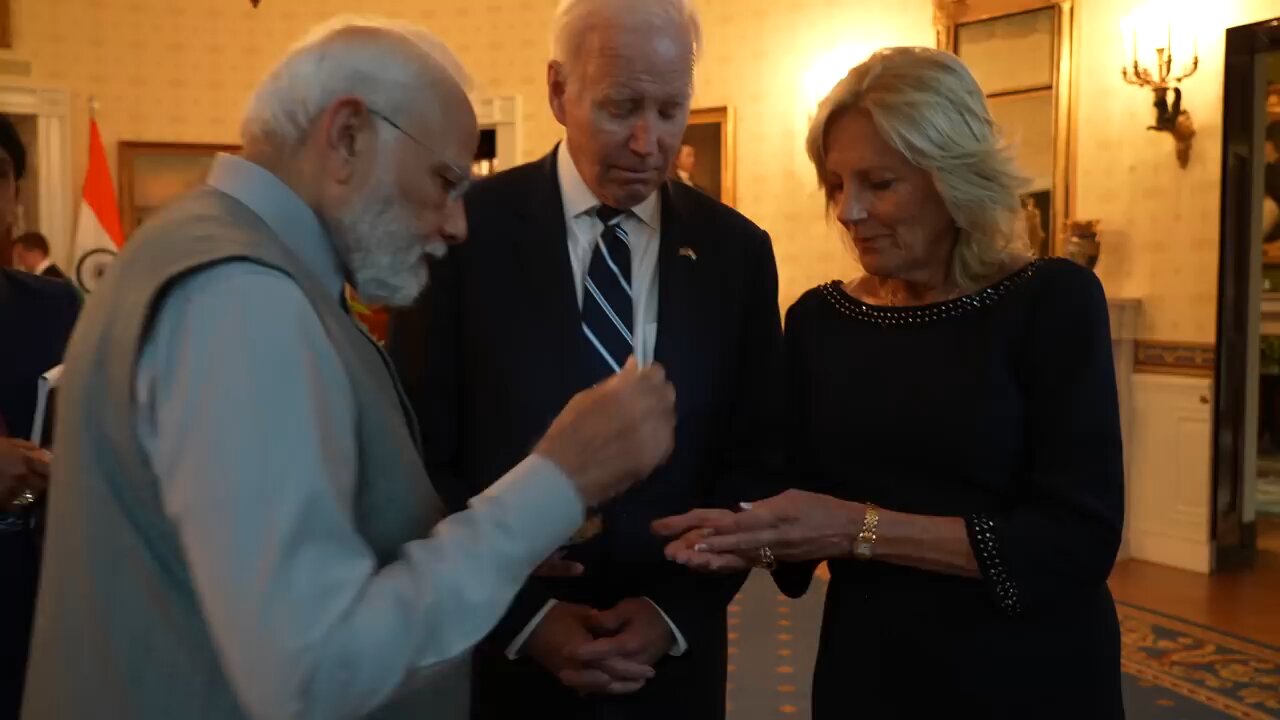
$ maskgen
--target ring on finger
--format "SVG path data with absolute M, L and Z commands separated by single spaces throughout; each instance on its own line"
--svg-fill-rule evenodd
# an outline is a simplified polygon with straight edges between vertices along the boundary
M 777 565 L 777 560 L 772 551 L 767 545 L 758 549 L 759 557 L 755 565 L 758 568 L 770 571 L 774 570 Z

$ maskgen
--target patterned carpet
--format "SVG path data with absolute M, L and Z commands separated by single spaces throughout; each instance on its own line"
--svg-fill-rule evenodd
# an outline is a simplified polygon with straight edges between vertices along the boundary
M 1168 718 L 1172 719 L 1227 718 L 1265 719 L 1280 718 L 1280 650 L 1166 615 L 1125 604 L 1119 608 L 1122 627 L 1122 665 L 1126 681 L 1126 700 L 1132 717 Z M 1146 712 L 1152 701 L 1159 712 Z
M 1122 629 L 1123 689 L 1128 720 L 1266 720 L 1280 717 L 1280 650 L 1137 607 L 1119 606 Z M 778 592 L 767 575 L 757 572 L 752 575 L 729 609 L 730 653 L 728 696 L 729 720 L 809 719 L 809 693 L 826 583 L 817 578 L 807 597 L 793 602 Z
M 816 578 L 814 585 L 803 599 L 793 601 L 779 593 L 768 574 L 753 572 L 741 592 L 729 608 L 729 677 L 727 689 L 728 720 L 761 720 L 777 718 L 810 718 L 810 683 L 814 665 L 826 583 Z

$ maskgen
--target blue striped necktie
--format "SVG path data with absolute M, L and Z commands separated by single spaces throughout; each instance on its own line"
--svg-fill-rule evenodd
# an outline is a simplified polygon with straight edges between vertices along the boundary
M 628 234 L 621 223 L 627 211 L 602 205 L 596 209 L 596 215 L 604 225 L 592 254 L 585 279 L 582 306 L 582 327 L 591 347 L 594 362 L 605 375 L 618 372 L 633 352 L 632 326 L 633 322 L 633 306 L 631 282 L 631 253 Z

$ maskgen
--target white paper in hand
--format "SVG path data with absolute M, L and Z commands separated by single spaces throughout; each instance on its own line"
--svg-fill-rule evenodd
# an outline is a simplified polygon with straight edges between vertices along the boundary
M 64 366 L 60 364 L 41 375 L 38 381 L 36 406 L 33 419 L 31 435 L 31 442 L 40 447 L 44 436 L 45 422 L 51 393 L 58 385 Z

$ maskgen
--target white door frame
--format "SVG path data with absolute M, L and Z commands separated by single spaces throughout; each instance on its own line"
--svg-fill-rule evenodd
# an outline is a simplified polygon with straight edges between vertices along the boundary
M 72 180 L 70 125 L 70 94 L 64 90 L 36 87 L 0 85 L 0 113 L 34 116 L 37 122 L 37 148 L 27 148 L 28 156 L 34 159 L 34 165 L 40 169 L 38 176 L 38 228 L 49 238 L 51 245 L 51 257 L 65 268 L 69 267 L 72 238 L 72 202 L 74 193 L 80 186 Z
M 482 128 L 493 128 L 496 132 L 496 158 L 498 171 L 510 169 L 521 163 L 520 115 L 521 109 L 519 96 L 483 96 L 472 98 L 476 112 L 478 125 Z

